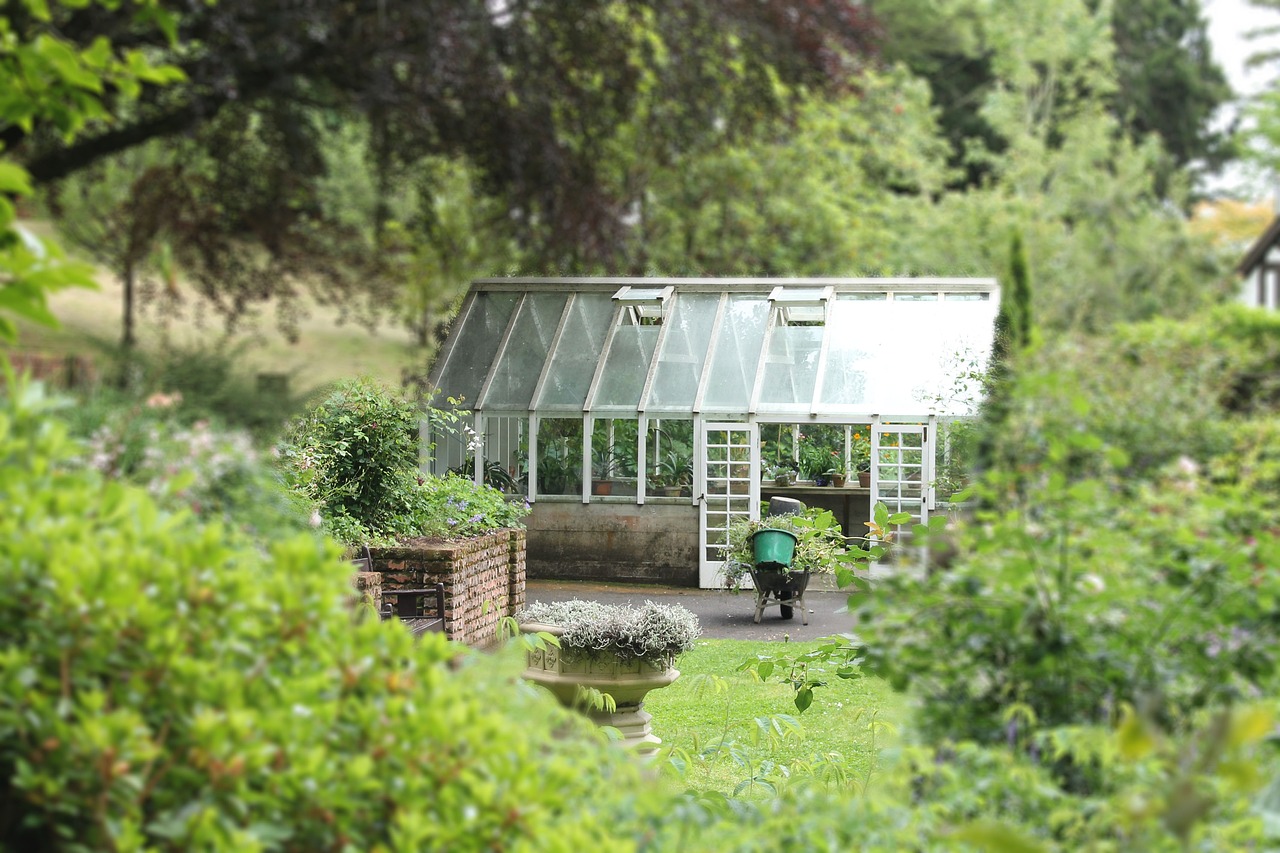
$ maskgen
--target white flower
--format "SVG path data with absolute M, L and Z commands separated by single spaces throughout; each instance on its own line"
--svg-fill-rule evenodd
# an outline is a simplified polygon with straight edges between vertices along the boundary
M 310 517 L 309 522 L 313 528 L 317 528 L 322 524 L 322 519 L 318 510 L 313 510 Z

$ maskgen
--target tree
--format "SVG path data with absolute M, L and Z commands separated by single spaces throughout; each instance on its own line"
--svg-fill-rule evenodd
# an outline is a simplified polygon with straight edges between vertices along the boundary
M 181 54 L 134 31 L 128 9 L 65 12 L 49 23 L 17 22 L 24 35 L 54 27 L 77 44 L 99 37 L 127 37 L 169 55 L 185 70 L 190 82 L 143 98 L 126 123 L 67 145 L 15 123 L 0 127 L 0 138 L 11 146 L 22 142 L 28 168 L 39 182 L 52 180 L 149 139 L 191 133 L 235 106 L 270 115 L 309 104 L 370 122 L 373 154 L 384 189 L 398 168 L 431 154 L 463 154 L 477 167 L 487 193 L 505 196 L 528 241 L 536 234 L 550 247 L 594 258 L 606 254 L 628 201 L 606 193 L 600 163 L 615 135 L 642 103 L 662 105 L 646 115 L 675 151 L 749 127 L 785 109 L 795 88 L 842 85 L 852 69 L 846 57 L 869 50 L 868 22 L 859 4 L 845 0 L 639 4 L 600 0 L 566 5 L 526 0 L 496 8 L 486 3 L 323 0 L 285 8 L 243 0 L 189 4 L 180 19 Z M 317 135 L 316 126 L 300 121 L 290 127 L 298 136 Z M 276 151 L 284 161 L 293 151 Z
M 1118 86 L 1112 100 L 1113 108 L 1134 140 L 1153 133 L 1159 136 L 1176 169 L 1200 162 L 1208 172 L 1217 169 L 1233 154 L 1226 133 L 1210 126 L 1217 109 L 1233 97 L 1222 68 L 1214 60 L 1199 0 L 1117 0 L 1113 6 L 1112 25 L 1116 48 L 1115 62 Z
M 1100 31 L 1093 37 L 1093 47 L 1110 50 L 1116 84 L 1104 86 L 1109 108 L 1136 143 L 1151 133 L 1159 136 L 1170 158 L 1163 177 L 1199 161 L 1211 171 L 1232 154 L 1224 135 L 1210 127 L 1215 110 L 1232 96 L 1222 69 L 1212 58 L 1199 0 L 1119 0 L 1107 7 L 1097 1 L 1037 3 L 1035 14 L 1022 14 L 1025 4 L 987 3 L 965 0 L 940 7 L 925 0 L 874 0 L 870 7 L 885 31 L 883 50 L 886 58 L 905 62 L 930 83 L 945 132 L 953 148 L 952 165 L 965 167 L 965 183 L 973 187 L 991 174 L 983 160 L 968 157 L 975 144 L 1000 154 L 1009 140 L 981 116 L 980 106 L 1008 80 L 998 66 L 1000 55 L 1027 35 L 1029 21 L 1054 22 L 1028 49 L 1043 54 L 1048 43 L 1063 51 L 1074 50 L 1069 41 L 1082 14 L 1109 24 L 1110 39 Z M 1058 87 L 1056 98 L 1070 98 L 1077 95 Z
M 20 136 L 40 126 L 71 140 L 91 122 L 100 127 L 113 119 L 110 106 L 125 107 L 145 83 L 162 84 L 181 80 L 181 72 L 174 67 L 153 64 L 141 50 L 115 49 L 105 37 L 79 47 L 48 27 L 54 15 L 69 14 L 66 7 L 33 0 L 20 6 L 6 8 L 0 16 L 0 32 L 6 33 L 5 49 L 0 52 L 0 79 L 23 82 L 23 86 L 9 86 L 0 102 L 0 128 L 18 130 Z M 47 293 L 68 286 L 93 286 L 91 271 L 86 265 L 66 262 L 55 243 L 40 240 L 17 224 L 13 198 L 32 194 L 31 176 L 0 143 L 0 270 L 0 339 L 14 339 L 17 330 L 8 313 L 53 326 L 57 322 L 47 308 Z M 172 36 L 173 19 L 153 0 L 140 0 L 131 11 L 138 33 L 152 26 Z M 90 3 L 81 3 L 79 11 L 89 13 L 102 10 Z

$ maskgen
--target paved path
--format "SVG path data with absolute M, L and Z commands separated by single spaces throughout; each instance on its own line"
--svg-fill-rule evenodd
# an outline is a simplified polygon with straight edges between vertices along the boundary
M 781 640 L 786 636 L 793 640 L 815 639 L 850 631 L 853 624 L 853 616 L 843 611 L 848 597 L 846 593 L 808 589 L 805 602 L 809 610 L 808 625 L 803 625 L 798 608 L 791 620 L 782 620 L 778 607 L 767 607 L 758 626 L 753 623 L 755 595 L 752 591 L 734 592 L 631 584 L 608 584 L 595 582 L 528 580 L 525 600 L 548 602 L 576 599 L 600 601 L 604 603 L 641 605 L 647 601 L 685 606 L 698 616 L 704 637 L 720 639 Z

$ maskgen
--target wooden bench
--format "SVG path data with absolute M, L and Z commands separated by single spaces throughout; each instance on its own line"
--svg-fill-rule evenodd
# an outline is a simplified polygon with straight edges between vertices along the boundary
M 399 618 L 410 630 L 415 637 L 428 632 L 445 632 L 445 602 L 444 583 L 438 582 L 432 587 L 420 589 L 383 590 L 383 609 L 381 615 L 383 619 Z M 394 606 L 386 599 L 393 596 L 397 601 Z
M 427 632 L 445 632 L 445 596 L 443 583 L 436 583 L 433 587 L 418 589 L 382 590 L 383 605 L 380 615 L 383 620 L 398 618 L 405 623 L 415 637 Z M 351 564 L 360 572 L 373 572 L 371 553 L 368 547 L 363 546 L 363 556 L 351 559 Z M 395 598 L 395 604 L 390 603 L 387 598 Z

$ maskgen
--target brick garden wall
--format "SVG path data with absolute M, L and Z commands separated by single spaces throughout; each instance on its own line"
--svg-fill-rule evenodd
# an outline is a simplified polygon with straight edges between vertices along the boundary
M 370 548 L 373 570 L 381 575 L 381 590 L 425 588 L 439 582 L 445 584 L 445 632 L 452 640 L 483 648 L 495 642 L 497 622 L 503 617 L 512 615 L 525 605 L 526 535 L 523 529 L 512 529 L 466 540 L 413 547 Z

